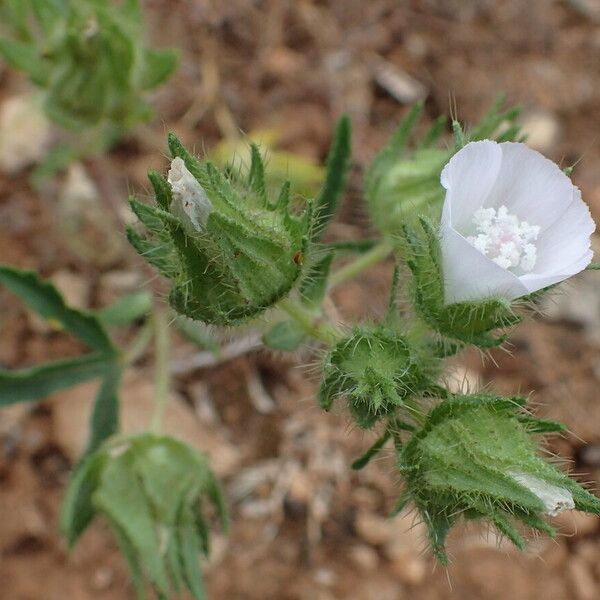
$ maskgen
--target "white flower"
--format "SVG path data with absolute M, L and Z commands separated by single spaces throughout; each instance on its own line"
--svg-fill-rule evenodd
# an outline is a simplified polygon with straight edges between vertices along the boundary
M 557 165 L 523 144 L 485 140 L 468 144 L 452 157 L 441 173 L 441 182 L 446 191 L 441 224 L 441 243 L 446 303 L 493 298 L 515 299 L 564 280 L 583 270 L 591 262 L 590 237 L 596 227 L 578 189 Z
M 544 505 L 546 514 L 550 516 L 555 516 L 567 510 L 571 510 L 575 508 L 574 500 L 571 494 L 568 490 L 546 482 L 534 476 L 527 474 L 508 471 L 508 475 L 539 498 Z
M 172 160 L 167 179 L 172 189 L 173 197 L 171 209 L 175 215 L 179 216 L 189 233 L 201 232 L 205 229 L 208 218 L 213 207 L 203 187 L 186 167 L 184 162 L 179 156 Z

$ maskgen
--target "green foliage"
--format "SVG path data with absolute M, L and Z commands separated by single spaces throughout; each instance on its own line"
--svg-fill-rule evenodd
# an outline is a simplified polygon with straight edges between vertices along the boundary
M 149 176 L 156 194 L 157 207 L 131 200 L 131 207 L 148 231 L 145 236 L 129 228 L 128 238 L 142 256 L 174 282 L 169 298 L 170 304 L 177 312 L 190 318 L 218 325 L 238 324 L 258 316 L 288 293 L 300 276 L 306 256 L 313 219 L 310 203 L 300 217 L 291 213 L 289 184 L 283 186 L 278 197 L 272 200 L 267 193 L 263 162 L 256 146 L 252 150 L 252 163 L 246 181 L 228 178 L 209 162 L 201 162 L 190 155 L 172 133 L 168 140 L 172 158 L 183 160 L 195 191 L 202 199 L 182 210 L 181 202 L 189 202 L 174 197 L 169 181 L 154 173 Z M 185 211 L 196 210 L 205 212 L 206 223 L 193 223 Z
M 524 547 L 524 540 L 513 523 L 517 522 L 554 536 L 554 530 L 544 519 L 545 514 L 552 514 L 552 503 L 556 503 L 557 513 L 565 497 L 571 497 L 577 510 L 600 514 L 600 501 L 556 468 L 538 456 L 535 442 L 527 425 L 530 418 L 524 411 L 525 398 L 505 398 L 481 394 L 455 397 L 444 400 L 429 413 L 423 425 L 398 452 L 399 469 L 406 483 L 406 496 L 414 502 L 429 530 L 431 544 L 438 559 L 444 564 L 448 561 L 444 549 L 444 541 L 449 530 L 461 516 L 467 519 L 486 519 L 520 548 Z M 525 485 L 529 481 L 536 484 Z
M 45 108 L 49 117 L 64 127 L 77 130 L 107 122 L 121 129 L 125 129 L 150 117 L 150 110 L 143 98 L 143 92 L 156 87 L 168 78 L 176 66 L 177 56 L 173 50 L 155 50 L 143 46 L 144 29 L 141 10 L 137 0 L 122 2 L 106 2 L 98 0 L 21 0 L 17 2 L 6 0 L 0 6 L 5 27 L 10 37 L 0 38 L 0 54 L 10 66 L 26 73 L 31 81 L 45 90 Z
M 205 457 L 193 449 L 174 439 L 152 434 L 143 434 L 134 436 L 113 438 L 104 444 L 83 462 L 71 480 L 65 499 L 61 516 L 61 528 L 70 545 L 74 544 L 95 517 L 106 519 L 114 531 L 123 554 L 128 559 L 138 598 L 144 598 L 144 580 L 148 581 L 158 594 L 166 598 L 186 588 L 196 600 L 204 600 L 206 596 L 199 561 L 200 554 L 207 555 L 209 550 L 207 502 L 211 503 L 225 530 L 228 526 L 227 514 L 218 485 Z
M 413 275 L 411 290 L 412 300 L 418 315 L 434 330 L 446 337 L 483 348 L 498 346 L 506 339 L 505 335 L 494 336 L 493 331 L 506 329 L 520 322 L 522 317 L 516 314 L 510 302 L 500 299 L 446 304 L 444 297 L 444 278 L 437 232 L 428 220 L 421 218 L 416 229 L 406 224 L 403 226 L 404 242 L 404 249 L 408 265 Z
M 419 215 L 438 220 L 445 192 L 440 183 L 440 174 L 443 167 L 455 153 L 468 142 L 487 138 L 506 141 L 519 139 L 520 130 L 516 122 L 519 112 L 518 107 L 502 111 L 503 98 L 499 98 L 477 126 L 465 133 L 458 121 L 453 120 L 452 124 L 455 140 L 454 148 L 449 148 L 442 138 L 447 122 L 446 116 L 442 116 L 436 120 L 418 143 L 411 144 L 411 138 L 424 109 L 423 103 L 415 104 L 402 120 L 386 145 L 376 156 L 369 167 L 365 180 L 365 195 L 371 217 L 376 226 L 386 235 L 397 236 L 404 224 L 414 224 Z
M 118 408 L 117 389 L 122 369 L 120 353 L 107 334 L 100 319 L 96 315 L 68 307 L 59 292 L 50 283 L 42 281 L 34 272 L 21 270 L 0 264 L 0 283 L 4 285 L 56 329 L 68 331 L 93 351 L 80 357 L 58 360 L 33 367 L 16 370 L 0 369 L 0 406 L 25 401 L 38 400 L 58 391 L 92 379 L 101 378 L 102 382 L 95 404 L 92 418 L 90 448 L 94 447 L 104 439 L 116 431 L 118 424 Z
M 323 377 L 319 395 L 321 407 L 326 410 L 330 409 L 334 400 L 339 397 L 346 397 L 352 416 L 360 427 L 370 428 L 381 418 L 392 415 L 400 407 L 404 406 L 405 399 L 410 396 L 421 394 L 430 387 L 431 381 L 423 371 L 406 339 L 384 328 L 366 329 L 357 329 L 348 337 L 341 341 L 328 353 L 323 364 Z
M 351 125 L 348 116 L 343 116 L 338 122 L 327 161 L 325 182 L 315 204 L 315 225 L 312 231 L 313 242 L 319 239 L 336 212 L 340 198 L 344 190 L 347 173 L 350 165 L 351 149 Z

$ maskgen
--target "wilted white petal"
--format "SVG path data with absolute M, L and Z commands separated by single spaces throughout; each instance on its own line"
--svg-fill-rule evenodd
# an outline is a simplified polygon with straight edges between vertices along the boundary
M 541 500 L 546 510 L 546 515 L 555 516 L 564 511 L 575 509 L 575 504 L 572 495 L 568 490 L 549 483 L 532 475 L 528 474 L 509 471 L 508 474 L 521 485 L 526 488 Z
M 172 189 L 173 199 L 171 208 L 176 215 L 183 219 L 184 225 L 191 225 L 191 229 L 198 232 L 204 229 L 213 207 L 204 189 L 197 180 L 187 168 L 184 162 L 179 156 L 172 160 L 171 167 L 168 173 L 168 181 Z
M 508 142 L 500 144 L 488 140 L 468 144 L 451 159 L 442 172 L 441 183 L 447 189 L 441 224 L 441 243 L 447 303 L 496 297 L 511 300 L 564 280 L 584 269 L 591 260 L 590 241 L 595 225 L 579 191 L 557 165 L 523 144 Z

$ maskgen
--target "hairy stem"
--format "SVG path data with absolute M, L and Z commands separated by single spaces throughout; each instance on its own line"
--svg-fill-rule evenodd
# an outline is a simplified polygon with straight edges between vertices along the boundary
M 154 314 L 155 330 L 155 375 L 154 398 L 154 409 L 152 417 L 151 428 L 154 433 L 159 433 L 161 430 L 165 411 L 169 395 L 169 332 L 167 318 L 163 309 L 157 309 Z
M 347 264 L 331 274 L 329 281 L 329 287 L 330 289 L 342 283 L 355 277 L 363 271 L 384 259 L 391 253 L 393 248 L 390 242 L 384 240 L 380 242 L 368 251 L 353 261 Z
M 306 334 L 329 345 L 336 343 L 340 338 L 342 334 L 336 327 L 331 324 L 326 322 L 322 322 L 322 317 L 316 314 L 311 310 L 300 304 L 293 301 L 288 298 L 284 298 L 279 302 L 277 306 L 288 314 L 301 328 Z

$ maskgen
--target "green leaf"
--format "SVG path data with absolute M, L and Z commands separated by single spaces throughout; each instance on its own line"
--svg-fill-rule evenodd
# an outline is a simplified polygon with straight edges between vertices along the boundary
M 148 315 L 152 308 L 152 294 L 147 289 L 124 296 L 111 305 L 95 312 L 96 315 L 102 324 L 107 327 L 120 327 L 128 325 Z
M 55 146 L 51 147 L 49 151 L 44 158 L 34 169 L 31 176 L 32 182 L 36 189 L 41 189 L 45 181 L 50 178 L 66 169 L 68 165 L 75 161 L 78 157 L 78 151 L 74 148 L 65 144 L 58 144 Z
M 252 143 L 250 147 L 251 153 L 251 163 L 248 178 L 248 185 L 257 195 L 259 197 L 266 201 L 266 182 L 264 164 L 258 147 L 256 144 Z
M 391 437 L 391 432 L 387 428 L 383 435 L 378 438 L 375 442 L 362 456 L 355 460 L 352 464 L 352 470 L 359 470 L 365 467 L 371 460 L 375 455 L 377 455 Z
M 202 549 L 200 543 L 200 539 L 197 533 L 195 523 L 195 518 L 190 508 L 184 505 L 182 509 L 182 513 L 177 531 L 177 535 L 180 549 L 180 555 L 184 576 L 188 586 L 195 600 L 207 600 L 202 574 L 199 567 L 199 555 Z
M 14 40 L 10 40 L 5 38 L 0 38 L 0 54 L 12 68 L 26 72 L 33 82 L 39 85 L 43 85 L 46 83 L 49 70 L 48 65 L 40 56 L 35 46 L 31 44 Z
M 118 390 L 121 382 L 122 370 L 120 366 L 113 366 L 106 375 L 101 385 L 94 403 L 93 411 L 90 422 L 90 437 L 86 454 L 93 453 L 107 439 L 118 431 L 119 419 L 119 403 Z
M 558 433 L 566 431 L 567 428 L 561 423 L 553 421 L 545 420 L 527 416 L 519 416 L 519 420 L 525 427 L 529 433 Z
M 91 348 L 107 354 L 116 354 L 116 350 L 106 332 L 97 318 L 92 314 L 71 308 L 66 305 L 61 295 L 51 283 L 41 280 L 35 272 L 22 270 L 6 265 L 0 265 L 0 282 L 13 292 L 33 310 L 52 324 L 66 330 Z
M 333 142 L 328 156 L 326 168 L 326 178 L 322 189 L 315 203 L 315 225 L 312 232 L 313 241 L 319 240 L 325 229 L 335 214 L 338 206 L 339 200 L 344 190 L 348 170 L 350 165 L 351 147 L 351 125 L 348 116 L 343 116 L 339 120 L 335 130 Z
M 56 392 L 107 374 L 114 368 L 115 362 L 114 356 L 100 353 L 91 353 L 80 357 L 56 361 L 35 367 L 12 371 L 0 370 L 0 406 L 4 406 L 18 402 L 35 400 L 46 397 Z
M 68 17 L 69 8 L 67 0 L 30 0 L 32 10 L 38 25 L 42 30 L 46 36 L 51 35 L 57 24 L 61 22 L 64 24 Z M 19 0 L 24 4 L 24 0 Z
M 102 473 L 100 485 L 93 495 L 93 503 L 107 518 L 119 528 L 134 550 L 148 576 L 159 591 L 169 597 L 169 579 L 160 552 L 160 542 L 141 482 L 136 478 L 133 466 L 134 457 L 131 452 L 110 459 Z
M 266 346 L 274 350 L 285 351 L 290 352 L 294 351 L 301 345 L 305 338 L 305 334 L 299 327 L 295 321 L 289 320 L 279 322 L 263 335 L 263 341 Z
M 101 455 L 95 455 L 89 457 L 80 464 L 70 479 L 63 502 L 60 518 L 60 528 L 62 533 L 67 539 L 68 544 L 71 548 L 95 516 L 95 509 L 92 503 L 92 496 L 98 485 L 100 474 L 105 462 L 105 457 Z
M 327 292 L 327 281 L 333 257 L 333 253 L 328 253 L 309 268 L 300 286 L 300 293 L 303 303 L 313 307 L 316 307 L 320 305 Z
M 160 50 L 146 49 L 143 56 L 143 69 L 140 76 L 140 88 L 143 90 L 153 89 L 163 83 L 172 73 L 176 67 L 179 56 L 177 52 L 173 50 Z

